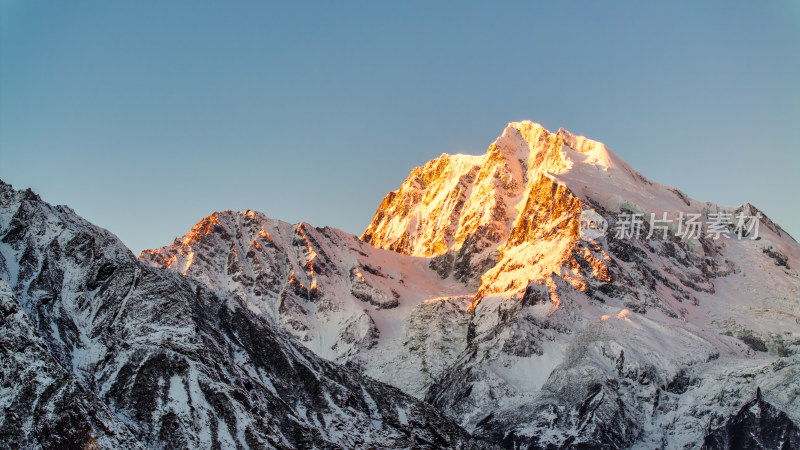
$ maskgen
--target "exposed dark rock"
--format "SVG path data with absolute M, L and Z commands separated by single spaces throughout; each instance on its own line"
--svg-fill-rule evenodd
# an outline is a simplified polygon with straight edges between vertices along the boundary
M 755 398 L 746 404 L 735 414 L 724 421 L 721 425 L 710 430 L 703 442 L 703 449 L 775 449 L 786 450 L 800 448 L 800 429 L 784 412 L 779 410 L 761 398 L 760 387 Z

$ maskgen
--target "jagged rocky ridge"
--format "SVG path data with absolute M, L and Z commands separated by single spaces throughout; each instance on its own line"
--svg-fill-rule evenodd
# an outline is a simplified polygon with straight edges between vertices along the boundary
M 467 448 L 470 435 L 431 406 L 386 385 L 314 355 L 256 313 L 232 293 L 214 292 L 197 280 L 140 263 L 114 235 L 83 220 L 67 207 L 49 205 L 30 191 L 16 191 L 0 181 L 0 325 L 1 331 L 0 442 L 8 446 L 56 448 L 70 447 L 133 448 L 333 448 L 380 447 Z
M 304 345 L 327 357 L 358 366 L 370 375 L 427 400 L 479 436 L 513 447 L 700 447 L 705 442 L 729 442 L 748 419 L 730 422 L 761 388 L 762 400 L 795 424 L 800 420 L 800 284 L 798 273 L 800 246 L 776 224 L 762 216 L 759 239 L 711 239 L 704 227 L 699 239 L 680 239 L 673 223 L 665 239 L 646 239 L 647 224 L 639 238 L 624 239 L 614 236 L 620 212 L 668 214 L 729 212 L 755 215 L 760 212 L 749 203 L 734 209 L 691 199 L 678 190 L 647 180 L 600 143 L 561 130 L 554 134 L 531 122 L 511 123 L 483 156 L 444 155 L 413 171 L 400 188 L 385 197 L 361 240 L 394 253 L 381 252 L 335 230 L 280 224 L 290 232 L 269 232 L 272 221 L 256 213 L 222 212 L 215 217 L 224 233 L 201 224 L 171 245 L 141 254 L 143 261 L 203 280 L 216 290 L 237 292 L 249 306 L 304 340 Z M 601 217 L 611 225 L 604 234 L 587 239 L 580 234 L 580 215 L 587 212 Z M 371 292 L 393 292 L 388 301 L 373 301 L 352 291 L 360 283 L 359 272 Z M 362 320 L 355 346 L 346 325 L 353 316 Z M 257 288 L 260 272 L 272 274 L 272 290 Z M 258 251 L 265 245 L 262 227 L 275 245 L 267 253 Z M 751 427 L 754 435 L 778 432 L 774 429 Z
M 369 375 L 382 380 L 391 380 L 392 384 L 420 397 L 437 374 L 463 350 L 466 321 L 461 312 L 470 290 L 456 280 L 444 280 L 429 267 L 427 258 L 403 256 L 391 251 L 377 249 L 342 231 L 330 228 L 316 228 L 304 223 L 293 225 L 268 218 L 263 213 L 223 211 L 204 218 L 185 236 L 166 247 L 142 252 L 140 260 L 156 267 L 169 269 L 200 280 L 216 290 L 234 293 L 260 315 L 287 330 L 312 351 L 331 360 L 359 368 Z M 410 317 L 410 329 L 399 319 Z

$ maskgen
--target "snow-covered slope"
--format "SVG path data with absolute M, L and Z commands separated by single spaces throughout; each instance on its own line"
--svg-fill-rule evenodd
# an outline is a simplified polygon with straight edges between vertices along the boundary
M 469 445 L 469 434 L 428 405 L 361 374 L 318 357 L 249 308 L 237 296 L 224 292 L 214 293 L 197 280 L 140 263 L 114 235 L 83 220 L 67 207 L 52 207 L 30 191 L 16 191 L 0 181 L 0 295 L 2 343 L 0 398 L 0 442 L 14 446 L 134 448 L 140 446 L 159 448 L 366 448 L 387 447 L 462 448 Z
M 139 258 L 145 263 L 196 278 L 216 290 L 235 293 L 256 313 L 288 330 L 312 351 L 330 360 L 358 367 L 369 375 L 420 396 L 436 374 L 464 348 L 463 339 L 447 355 L 437 354 L 433 360 L 420 348 L 419 352 L 408 351 L 420 333 L 429 334 L 429 322 L 447 321 L 446 315 L 438 313 L 438 308 L 457 303 L 469 290 L 458 281 L 444 281 L 428 266 L 428 259 L 406 256 L 369 246 L 354 236 L 332 228 L 316 228 L 304 223 L 293 225 L 268 218 L 263 213 L 222 211 L 204 218 L 186 235 L 168 246 L 142 252 Z M 413 317 L 427 324 L 421 327 L 406 327 L 405 318 Z M 448 336 L 444 335 L 439 340 L 429 336 L 431 345 L 447 345 Z M 419 371 L 419 365 L 435 365 L 440 370 Z M 406 359 L 406 364 L 398 365 L 397 357 Z M 436 298 L 442 299 L 434 304 L 424 301 Z M 465 331 L 462 314 L 458 313 L 461 326 Z
M 701 447 L 704 443 L 727 442 L 744 429 L 754 439 L 777 433 L 792 442 L 800 416 L 800 245 L 751 205 L 728 207 L 693 200 L 678 190 L 647 180 L 602 144 L 561 130 L 554 134 L 532 122 L 511 123 L 483 156 L 444 155 L 414 170 L 398 190 L 387 194 L 362 238 L 369 246 L 338 230 L 280 223 L 249 211 L 215 213 L 170 246 L 142 253 L 142 261 L 202 280 L 215 290 L 235 292 L 250 309 L 287 329 L 318 355 L 348 364 L 430 402 L 480 436 L 508 446 L 627 447 Z M 697 214 L 703 222 L 720 213 L 760 217 L 757 240 L 752 229 L 738 240 L 733 224 L 719 228 L 730 236 L 715 240 L 706 222 L 695 236 L 682 236 L 688 224 L 677 219 Z M 748 422 L 758 387 L 762 394 L 756 405 L 775 421 L 760 428 Z M 642 214 L 641 234 L 628 237 L 617 234 L 630 214 Z M 650 213 L 674 220 L 650 237 Z M 585 228 L 588 218 L 608 229 Z

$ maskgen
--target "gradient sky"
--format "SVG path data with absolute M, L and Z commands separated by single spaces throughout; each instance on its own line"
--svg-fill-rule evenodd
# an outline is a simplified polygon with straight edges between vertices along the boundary
M 89 220 L 116 233 L 134 252 L 167 244 L 215 209 L 257 210 L 282 220 L 332 226 L 360 235 L 385 193 L 398 187 L 411 169 L 444 152 L 481 154 L 510 121 L 530 119 L 555 131 L 560 127 L 601 141 L 648 178 L 677 187 L 696 199 L 731 205 L 752 202 L 796 238 L 800 238 L 800 8 L 797 2 L 601 2 L 379 2 L 259 3 L 215 2 L 1 1 L 0 6 L 0 178 L 18 188 L 31 187 L 52 204 L 67 204 Z

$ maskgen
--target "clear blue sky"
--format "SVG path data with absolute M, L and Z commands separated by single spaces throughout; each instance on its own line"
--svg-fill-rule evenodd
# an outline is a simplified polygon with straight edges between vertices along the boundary
M 0 178 L 18 188 L 32 187 L 51 203 L 67 204 L 88 219 L 116 233 L 134 251 L 166 244 L 213 211 L 255 209 L 282 220 L 334 226 L 360 235 L 385 193 L 399 186 L 411 169 L 444 152 L 482 154 L 509 121 L 528 119 L 600 140 L 649 178 L 678 187 L 694 198 L 730 205 L 752 202 L 796 237 L 800 239 L 800 7 L 797 2 L 593 2 L 339 2 L 299 3 L 62 1 L 2 0 L 0 4 Z

